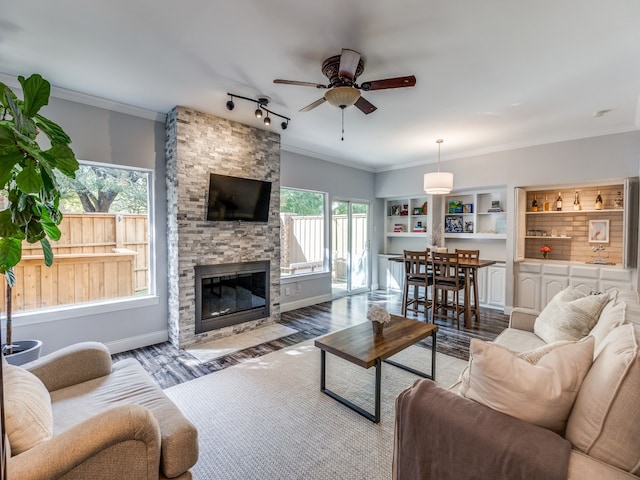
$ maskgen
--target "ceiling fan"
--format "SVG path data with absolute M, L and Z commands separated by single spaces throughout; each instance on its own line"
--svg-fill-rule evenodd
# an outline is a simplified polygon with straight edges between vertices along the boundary
M 322 73 L 330 80 L 328 85 L 310 82 L 276 79 L 273 83 L 315 87 L 319 89 L 326 89 L 324 96 L 299 111 L 307 112 L 327 101 L 332 105 L 343 110 L 347 107 L 354 105 L 365 114 L 369 114 L 378 109 L 361 95 L 361 91 L 367 91 L 396 88 L 411 87 L 415 85 L 416 79 L 414 75 L 364 82 L 357 85 L 356 80 L 364 72 L 364 65 L 360 53 L 350 49 L 342 49 L 341 55 L 332 56 L 324 61 L 322 65 Z

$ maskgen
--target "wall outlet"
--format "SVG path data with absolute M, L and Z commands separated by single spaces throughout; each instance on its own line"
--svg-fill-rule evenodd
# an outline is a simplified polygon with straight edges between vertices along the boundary
M 285 287 L 285 296 L 289 296 L 290 294 L 290 287 Z

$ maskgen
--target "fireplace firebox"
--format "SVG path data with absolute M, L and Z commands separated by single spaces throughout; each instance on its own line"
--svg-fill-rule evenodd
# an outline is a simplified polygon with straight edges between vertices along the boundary
M 270 316 L 269 286 L 270 272 L 270 261 L 255 261 L 239 263 L 195 266 L 195 333 L 197 334 Z

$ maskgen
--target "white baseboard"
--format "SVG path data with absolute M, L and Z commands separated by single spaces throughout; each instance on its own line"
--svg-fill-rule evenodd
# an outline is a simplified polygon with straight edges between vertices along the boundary
M 333 300 L 331 294 L 321 295 L 322 296 L 311 297 L 287 303 L 281 303 L 280 308 L 280 312 L 285 312 L 308 306 Z
M 163 330 L 141 335 L 122 339 L 112 342 L 104 342 L 111 354 L 114 354 L 164 342 L 168 340 L 168 330 Z

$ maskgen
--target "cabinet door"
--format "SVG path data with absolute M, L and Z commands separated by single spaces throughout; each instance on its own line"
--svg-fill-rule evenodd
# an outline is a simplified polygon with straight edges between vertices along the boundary
M 478 299 L 478 303 L 482 306 L 486 306 L 488 302 L 487 299 L 488 281 L 487 268 L 482 268 L 477 270 L 478 294 L 479 298 Z
M 517 276 L 516 289 L 516 306 L 528 308 L 540 311 L 540 275 L 535 273 L 521 273 Z
M 562 276 L 550 275 L 544 274 L 542 280 L 542 293 L 541 302 L 539 310 L 542 310 L 551 300 L 554 296 L 569 285 L 569 280 L 566 276 Z
M 505 304 L 505 282 L 506 272 L 503 265 L 495 265 L 487 267 L 487 275 L 488 279 L 487 284 L 487 303 L 489 306 L 500 307 L 504 308 Z

